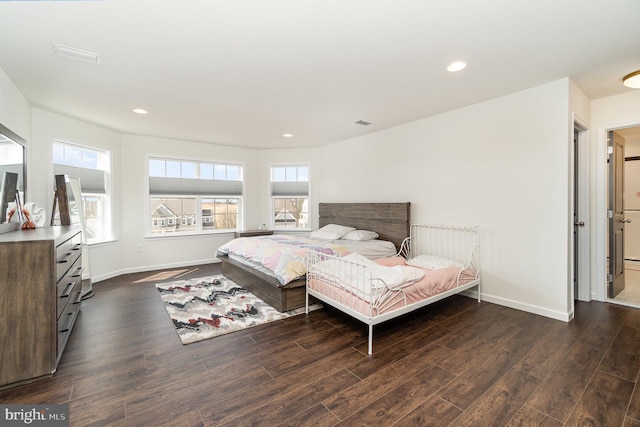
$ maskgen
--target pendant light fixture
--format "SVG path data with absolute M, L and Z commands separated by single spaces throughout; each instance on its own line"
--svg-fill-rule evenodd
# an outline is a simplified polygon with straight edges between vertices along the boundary
M 636 89 L 640 89 L 640 70 L 639 70 L 629 74 L 624 77 L 623 78 L 623 85 L 627 87 Z

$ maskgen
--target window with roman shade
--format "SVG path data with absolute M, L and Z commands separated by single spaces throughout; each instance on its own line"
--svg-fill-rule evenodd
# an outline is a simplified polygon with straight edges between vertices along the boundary
M 149 158 L 149 206 L 151 234 L 184 233 L 237 230 L 240 221 L 240 217 L 243 188 L 243 170 L 240 164 L 208 162 L 159 158 Z
M 92 243 L 110 240 L 112 236 L 110 181 L 111 167 L 111 156 L 109 151 L 86 146 L 55 140 L 53 144 L 53 165 L 54 175 L 63 174 L 79 178 L 80 182 L 87 234 L 86 238 L 88 243 Z
M 271 198 L 273 210 L 273 215 L 271 219 L 273 229 L 279 229 L 289 230 L 296 229 L 309 229 L 309 165 L 273 165 L 271 168 Z

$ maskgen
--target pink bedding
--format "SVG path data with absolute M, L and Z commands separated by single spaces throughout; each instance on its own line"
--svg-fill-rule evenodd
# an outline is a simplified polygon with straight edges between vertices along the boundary
M 475 280 L 475 274 L 467 268 L 461 272 L 459 267 L 446 267 L 435 270 L 431 270 L 424 268 L 425 274 L 421 280 L 402 288 L 403 292 L 396 292 L 383 304 L 379 310 L 371 307 L 371 304 L 363 299 L 357 297 L 357 292 L 350 292 L 341 287 L 327 281 L 322 280 L 320 276 L 312 275 L 307 284 L 308 287 L 363 314 L 375 316 L 425 299 Z M 375 262 L 383 266 L 407 265 L 404 259 L 400 257 L 377 259 Z M 461 277 L 458 282 L 458 273 Z

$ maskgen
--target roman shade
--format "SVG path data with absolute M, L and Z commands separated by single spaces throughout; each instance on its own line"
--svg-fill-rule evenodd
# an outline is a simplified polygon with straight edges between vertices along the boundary
M 242 181 L 215 180 L 205 179 L 175 178 L 159 177 L 149 177 L 149 193 L 152 195 L 189 195 L 212 196 L 242 196 Z
M 309 192 L 309 182 L 272 182 L 272 196 L 308 196 Z
M 62 175 L 62 174 L 79 178 L 81 186 L 81 192 L 83 193 L 106 194 L 106 172 L 99 170 L 59 164 L 54 164 L 54 175 Z

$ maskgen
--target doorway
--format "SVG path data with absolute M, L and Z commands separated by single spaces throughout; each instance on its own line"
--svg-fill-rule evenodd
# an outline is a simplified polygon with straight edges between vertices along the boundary
M 574 119 L 573 148 L 573 213 L 572 220 L 573 224 L 572 239 L 572 259 L 573 267 L 572 271 L 573 281 L 573 300 L 586 301 L 591 301 L 589 280 L 590 276 L 589 265 L 590 247 L 589 226 L 589 206 L 590 202 L 589 183 L 589 133 L 586 126 Z
M 640 126 L 612 130 L 608 136 L 613 138 L 609 149 L 607 197 L 609 204 L 608 208 L 607 247 L 607 282 L 606 297 L 609 302 L 637 307 L 640 307 Z

